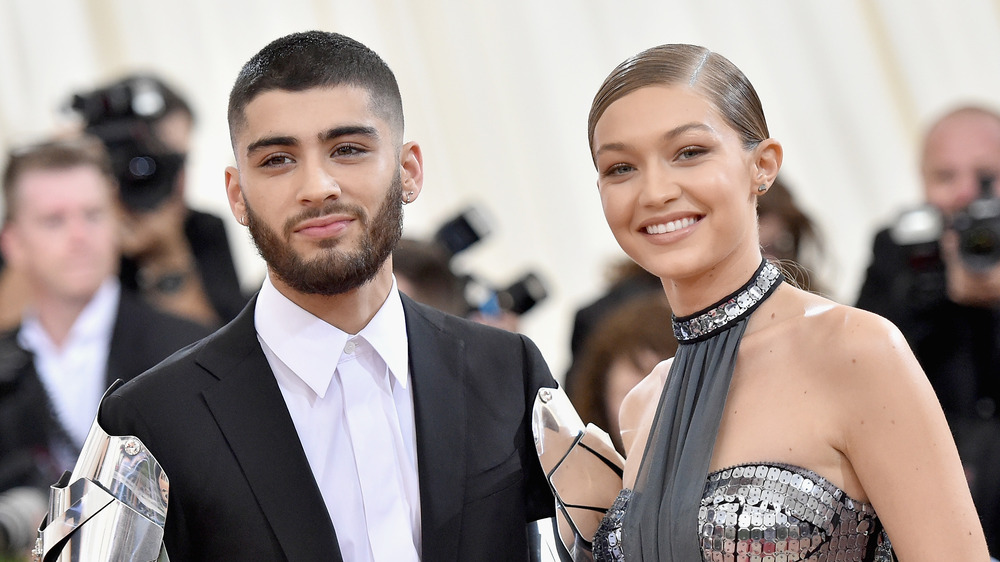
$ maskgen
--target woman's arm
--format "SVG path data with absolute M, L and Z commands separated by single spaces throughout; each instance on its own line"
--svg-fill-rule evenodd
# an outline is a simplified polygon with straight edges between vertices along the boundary
M 834 367 L 843 378 L 846 395 L 843 428 L 845 453 L 883 524 L 901 561 L 942 560 L 985 561 L 989 559 L 985 540 L 954 441 L 934 391 L 899 331 L 889 322 L 875 315 L 849 308 L 844 316 L 842 345 L 834 355 Z
M 672 359 L 668 359 L 660 363 L 626 395 L 622 402 L 619 414 L 619 424 L 621 436 L 626 453 L 623 481 L 625 489 L 633 487 L 662 391 L 665 385 Z

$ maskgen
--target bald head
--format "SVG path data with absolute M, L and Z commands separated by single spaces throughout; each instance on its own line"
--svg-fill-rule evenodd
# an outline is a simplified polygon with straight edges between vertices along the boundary
M 981 178 L 985 177 L 1000 178 L 1000 114 L 984 108 L 968 106 L 951 111 L 933 124 L 925 137 L 921 160 L 921 171 L 926 201 L 950 216 L 967 205 L 978 195 Z M 997 180 L 994 184 L 994 190 L 1000 190 Z

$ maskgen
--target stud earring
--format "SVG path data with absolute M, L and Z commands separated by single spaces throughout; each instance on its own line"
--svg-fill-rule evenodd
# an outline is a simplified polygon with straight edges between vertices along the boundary
M 762 184 L 757 187 L 757 190 L 760 195 L 761 194 L 765 193 L 769 188 L 770 187 L 766 184 Z

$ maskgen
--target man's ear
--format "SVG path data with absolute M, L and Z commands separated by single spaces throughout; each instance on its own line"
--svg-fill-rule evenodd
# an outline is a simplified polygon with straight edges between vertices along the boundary
M 18 235 L 9 223 L 0 228 L 0 252 L 8 264 L 16 265 L 22 262 L 22 256 L 20 240 L 18 239 Z
M 414 142 L 410 142 L 402 145 L 400 156 L 400 171 L 404 198 L 407 202 L 411 202 L 415 200 L 421 191 L 423 180 L 423 175 L 422 152 L 418 144 Z
M 229 204 L 233 215 L 240 224 L 246 226 L 246 204 L 242 192 L 239 171 L 236 167 L 230 166 L 225 169 L 226 191 Z
M 770 186 L 774 181 L 782 164 L 783 154 L 783 149 L 780 143 L 776 140 L 772 138 L 768 138 L 760 143 L 755 147 L 753 164 L 755 169 L 755 186 L 763 184 Z

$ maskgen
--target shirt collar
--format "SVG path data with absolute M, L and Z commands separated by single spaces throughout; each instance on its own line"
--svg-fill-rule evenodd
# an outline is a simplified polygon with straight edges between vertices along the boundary
M 261 340 L 281 361 L 319 396 L 323 398 L 330 384 L 337 364 L 347 342 L 353 336 L 324 321 L 295 304 L 277 290 L 267 275 L 258 294 L 255 312 L 255 328 Z M 369 323 L 357 335 L 363 337 L 381 357 L 398 383 L 408 388 L 408 348 L 404 313 L 394 277 L 392 287 L 386 300 Z
M 94 341 L 110 342 L 116 322 L 121 289 L 120 281 L 115 277 L 109 277 L 100 286 L 75 320 L 64 343 L 63 348 L 73 345 L 88 344 Z M 37 352 L 45 350 L 54 352 L 58 349 L 48 333 L 44 328 L 35 310 L 30 308 L 24 314 L 18 337 L 19 343 L 23 348 Z
M 392 287 L 385 302 L 373 318 L 359 333 L 374 349 L 384 361 L 395 379 L 404 389 L 408 388 L 408 339 L 406 329 L 405 316 L 394 275 Z

